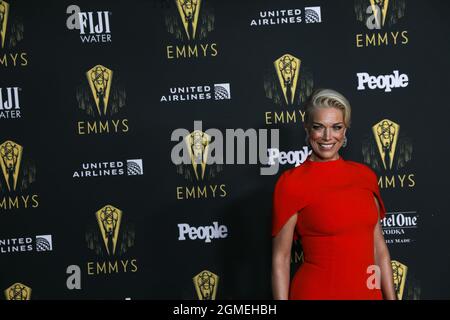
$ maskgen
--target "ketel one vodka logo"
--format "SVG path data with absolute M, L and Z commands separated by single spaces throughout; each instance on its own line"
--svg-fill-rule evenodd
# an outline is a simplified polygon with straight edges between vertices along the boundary
M 408 35 L 408 31 L 404 30 L 403 31 L 391 30 L 382 32 L 383 29 L 390 29 L 405 15 L 406 7 L 406 0 L 355 0 L 355 11 L 357 20 L 363 22 L 367 28 L 371 32 L 366 34 L 356 34 L 356 46 L 359 47 L 378 46 L 399 45 L 399 44 L 404 45 L 409 42 Z
M 35 167 L 29 162 L 24 162 L 24 148 L 16 142 L 8 140 L 0 144 L 0 166 L 1 170 L 0 185 L 0 190 L 5 196 L 0 197 L 0 208 L 5 209 L 34 208 L 38 207 L 38 195 L 32 194 L 26 194 L 22 192 L 28 188 L 30 184 L 34 182 L 36 174 Z
M 176 39 L 188 43 L 184 45 L 169 45 L 166 47 L 167 59 L 191 58 L 195 58 L 211 56 L 217 56 L 218 52 L 216 43 L 208 43 L 198 42 L 205 39 L 208 33 L 214 30 L 214 16 L 211 9 L 207 7 L 207 0 L 175 0 L 175 5 L 170 4 L 165 16 L 165 21 L 166 27 L 169 33 L 173 34 Z
M 312 75 L 308 70 L 304 68 L 302 60 L 292 54 L 286 53 L 274 61 L 271 67 L 266 73 L 264 81 L 264 86 L 266 97 L 270 99 L 277 105 L 288 109 L 284 111 L 278 111 L 273 112 L 271 111 L 265 112 L 265 120 L 266 124 L 270 124 L 298 122 L 302 122 L 304 117 L 304 111 L 294 108 L 300 108 L 301 103 L 305 101 L 312 92 L 314 86 Z
M 21 283 L 15 283 L 12 285 L 4 291 L 6 300 L 30 300 L 31 298 L 31 288 Z
M 393 274 L 393 278 L 395 291 L 397 295 L 397 299 L 402 300 L 405 287 L 406 280 L 408 268 L 407 266 L 395 260 L 392 260 L 391 262 Z
M 372 130 L 371 137 L 365 139 L 362 150 L 364 161 L 374 169 L 383 173 L 395 173 L 391 175 L 383 175 L 379 177 L 379 184 L 381 188 L 410 187 L 415 187 L 414 173 L 395 174 L 399 170 L 405 167 L 407 162 L 411 161 L 413 148 L 412 143 L 405 135 L 400 135 L 400 125 L 388 119 L 384 119 L 372 126 Z
M 27 66 L 28 62 L 26 52 L 14 52 L 10 51 L 24 38 L 24 26 L 18 17 L 13 17 L 11 14 L 11 4 L 5 1 L 0 0 L 0 67 L 6 67 Z
M 219 279 L 217 275 L 207 270 L 205 270 L 200 272 L 200 273 L 193 277 L 193 281 L 197 294 L 199 300 L 215 300 L 216 298 L 217 290 Z
M 13 119 L 21 117 L 20 108 L 19 93 L 22 89 L 18 87 L 11 87 L 1 88 L 0 86 L 0 119 Z
M 69 5 L 67 9 L 66 13 L 71 15 L 67 18 L 66 25 L 69 30 L 79 30 L 80 38 L 83 43 L 102 43 L 111 42 L 111 31 L 110 20 L 111 12 L 107 11 L 86 12 L 82 12 L 79 6 L 73 5 Z
M 77 126 L 77 130 L 79 135 L 94 134 L 101 134 L 124 133 L 129 132 L 128 119 L 120 118 L 113 118 L 113 116 L 121 110 L 125 106 L 126 95 L 125 91 L 116 79 L 117 75 L 112 70 L 105 66 L 101 65 L 95 65 L 85 73 L 86 81 L 77 89 L 77 99 L 79 108 L 83 110 L 90 116 L 98 120 L 92 121 L 78 121 Z
M 137 272 L 137 259 L 125 256 L 126 253 L 134 244 L 135 237 L 134 228 L 128 225 L 124 220 L 122 210 L 112 205 L 106 205 L 95 213 L 97 226 L 93 228 L 86 234 L 86 239 L 89 249 L 94 250 L 98 256 L 102 256 L 107 260 L 99 261 L 91 261 L 87 263 L 87 271 L 89 275 L 107 274 L 118 273 Z

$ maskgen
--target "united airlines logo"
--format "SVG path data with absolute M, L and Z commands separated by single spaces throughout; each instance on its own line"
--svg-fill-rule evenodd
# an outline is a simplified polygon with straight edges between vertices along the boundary
M 31 298 L 31 288 L 21 283 L 15 283 L 12 285 L 4 291 L 6 300 L 30 300 Z
M 205 270 L 193 277 L 194 284 L 199 300 L 215 300 L 216 298 L 217 290 L 219 279 L 217 275 L 207 270 Z

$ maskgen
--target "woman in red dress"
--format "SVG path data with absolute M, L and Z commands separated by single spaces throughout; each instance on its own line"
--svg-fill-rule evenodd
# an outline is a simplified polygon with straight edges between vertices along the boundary
M 380 195 L 375 173 L 365 165 L 356 162 L 344 160 L 338 153 L 340 148 L 346 145 L 346 131 L 350 124 L 351 109 L 348 100 L 337 92 L 329 89 L 322 89 L 315 92 L 306 106 L 305 119 L 305 128 L 312 153 L 301 166 L 288 170 L 280 176 L 275 187 L 272 235 L 273 239 L 272 274 L 273 299 L 331 299 L 335 300 L 350 299 L 396 299 L 392 275 L 390 256 L 381 230 L 380 221 L 385 215 L 386 211 Z M 304 261 L 290 282 L 290 264 L 292 241 L 299 237 L 302 245 Z

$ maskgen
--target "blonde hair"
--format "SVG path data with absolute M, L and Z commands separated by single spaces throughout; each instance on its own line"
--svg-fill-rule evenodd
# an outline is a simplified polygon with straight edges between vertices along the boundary
M 331 107 L 339 109 L 343 112 L 344 123 L 347 128 L 349 128 L 351 123 L 351 107 L 349 102 L 343 95 L 336 91 L 331 89 L 316 89 L 313 93 L 308 101 L 306 105 L 305 114 L 305 123 L 307 127 L 310 127 L 312 120 L 312 112 L 317 108 L 331 108 Z

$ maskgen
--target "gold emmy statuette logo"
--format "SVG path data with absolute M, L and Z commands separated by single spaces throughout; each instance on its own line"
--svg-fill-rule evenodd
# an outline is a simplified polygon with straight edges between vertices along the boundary
M 9 191 L 14 191 L 16 190 L 19 172 L 23 151 L 23 147 L 16 143 L 12 141 L 6 141 L 0 145 L 0 163 L 3 174 Z
M 15 283 L 5 290 L 5 294 L 6 300 L 30 300 L 31 296 L 31 288 L 23 284 L 19 283 Z
M 113 71 L 101 65 L 96 65 L 86 73 L 87 77 L 97 108 L 98 112 L 100 116 L 106 115 L 110 93 L 111 84 L 113 73 Z
M 7 2 L 0 0 L 0 37 L 1 47 L 4 48 L 6 35 L 7 25 L 9 13 L 9 5 Z
M 381 27 L 382 26 L 384 26 L 388 8 L 389 2 L 389 0 L 370 0 L 371 5 L 377 25 Z M 381 14 L 380 16 L 379 10 L 381 10 Z M 378 21 L 381 17 L 382 21 Z
M 197 27 L 200 8 L 201 0 L 176 0 L 177 7 L 188 38 L 190 40 L 195 39 L 196 31 Z
M 286 103 L 289 105 L 294 103 L 295 92 L 299 76 L 301 60 L 289 54 L 285 54 L 274 62 L 275 69 L 285 98 Z
M 217 275 L 207 270 L 205 270 L 193 277 L 194 283 L 199 300 L 215 300 L 219 278 Z
M 119 232 L 122 216 L 123 215 L 121 210 L 111 205 L 107 205 L 96 212 L 96 216 L 105 246 L 109 255 L 115 254 Z
M 197 180 L 203 180 L 206 169 L 208 153 L 209 149 L 209 144 L 211 140 L 211 137 L 205 133 L 199 130 L 192 131 L 192 133 L 185 137 L 185 142 L 188 148 L 189 153 L 194 171 Z M 201 176 L 199 176 L 199 165 L 201 168 Z
M 397 296 L 398 300 L 401 300 L 403 296 L 407 273 L 408 267 L 405 265 L 395 260 L 392 260 L 391 262 L 393 273 L 393 277 L 395 289 Z
M 399 125 L 392 121 L 387 119 L 383 119 L 372 127 L 372 129 L 378 148 L 378 150 L 382 160 L 384 168 L 387 169 L 387 168 L 392 169 L 398 138 L 400 127 Z

